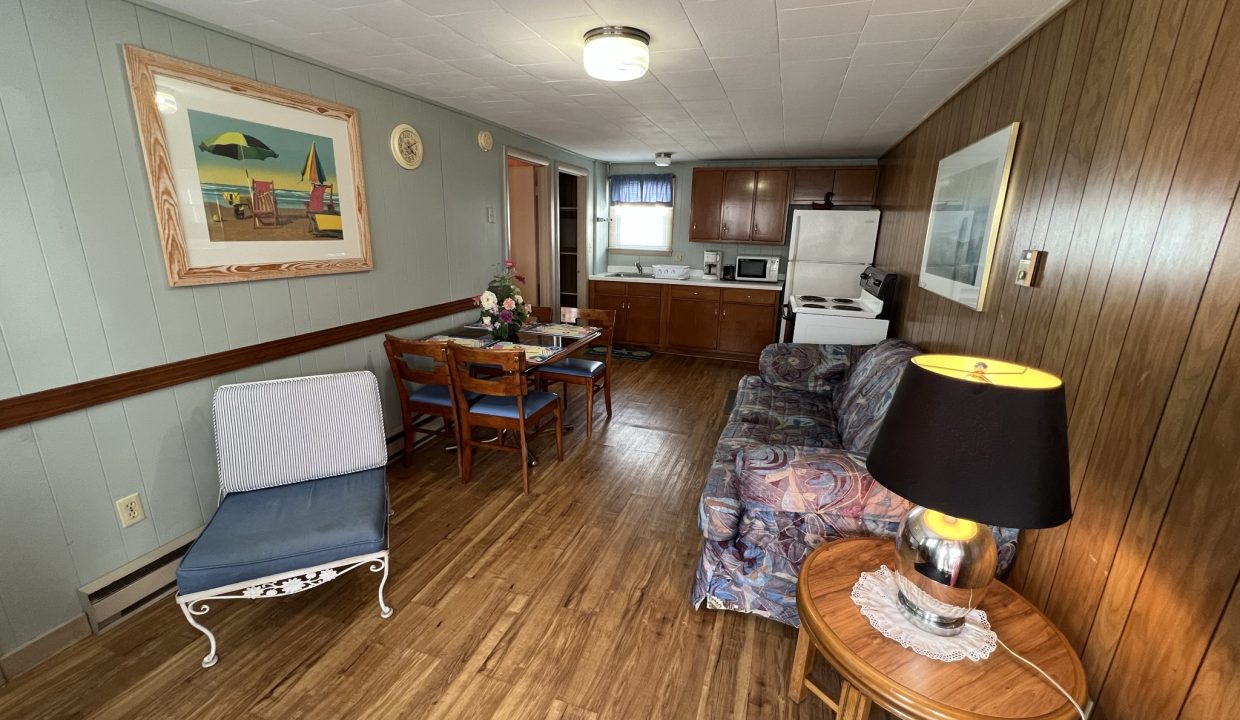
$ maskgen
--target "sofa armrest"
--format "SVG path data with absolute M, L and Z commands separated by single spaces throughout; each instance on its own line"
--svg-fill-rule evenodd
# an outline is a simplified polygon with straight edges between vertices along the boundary
M 788 388 L 823 394 L 828 393 L 836 385 L 843 381 L 852 365 L 870 346 L 850 345 L 825 345 L 794 343 L 779 343 L 769 345 L 762 351 L 759 361 L 759 369 L 762 379 L 767 383 Z

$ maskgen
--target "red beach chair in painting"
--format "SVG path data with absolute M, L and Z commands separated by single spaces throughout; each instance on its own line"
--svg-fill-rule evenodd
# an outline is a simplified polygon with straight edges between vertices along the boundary
M 268 227 L 278 227 L 280 223 L 279 212 L 275 194 L 274 181 L 251 180 L 251 197 L 250 206 L 255 228 Z
M 336 212 L 333 193 L 332 195 L 333 187 L 331 184 L 313 183 L 309 201 L 305 203 L 307 217 L 312 219 L 317 214 L 335 214 Z

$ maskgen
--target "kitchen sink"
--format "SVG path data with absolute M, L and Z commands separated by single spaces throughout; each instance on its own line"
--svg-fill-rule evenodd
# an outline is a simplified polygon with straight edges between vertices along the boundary
M 605 277 L 626 278 L 643 278 L 650 279 L 654 277 L 652 273 L 619 272 L 617 273 L 608 273 Z

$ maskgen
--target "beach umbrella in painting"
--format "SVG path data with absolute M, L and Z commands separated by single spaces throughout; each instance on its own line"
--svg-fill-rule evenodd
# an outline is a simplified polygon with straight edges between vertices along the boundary
M 317 153 L 316 145 L 312 141 L 303 167 L 302 180 L 315 184 L 323 184 L 325 181 L 325 174 L 321 162 Z
M 230 131 L 218 135 L 211 139 L 202 141 L 197 147 L 202 151 L 238 160 L 277 158 L 278 154 L 256 137 L 236 131 Z

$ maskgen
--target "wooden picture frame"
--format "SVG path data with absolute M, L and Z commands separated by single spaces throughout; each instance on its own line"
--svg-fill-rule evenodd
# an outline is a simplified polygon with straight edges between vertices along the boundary
M 356 109 L 126 44 L 124 54 L 169 284 L 173 287 L 365 271 L 373 268 Z
M 919 286 L 977 311 L 982 311 L 988 285 L 1019 127 L 1019 123 L 1013 123 L 943 158 L 939 163 L 924 246 Z

